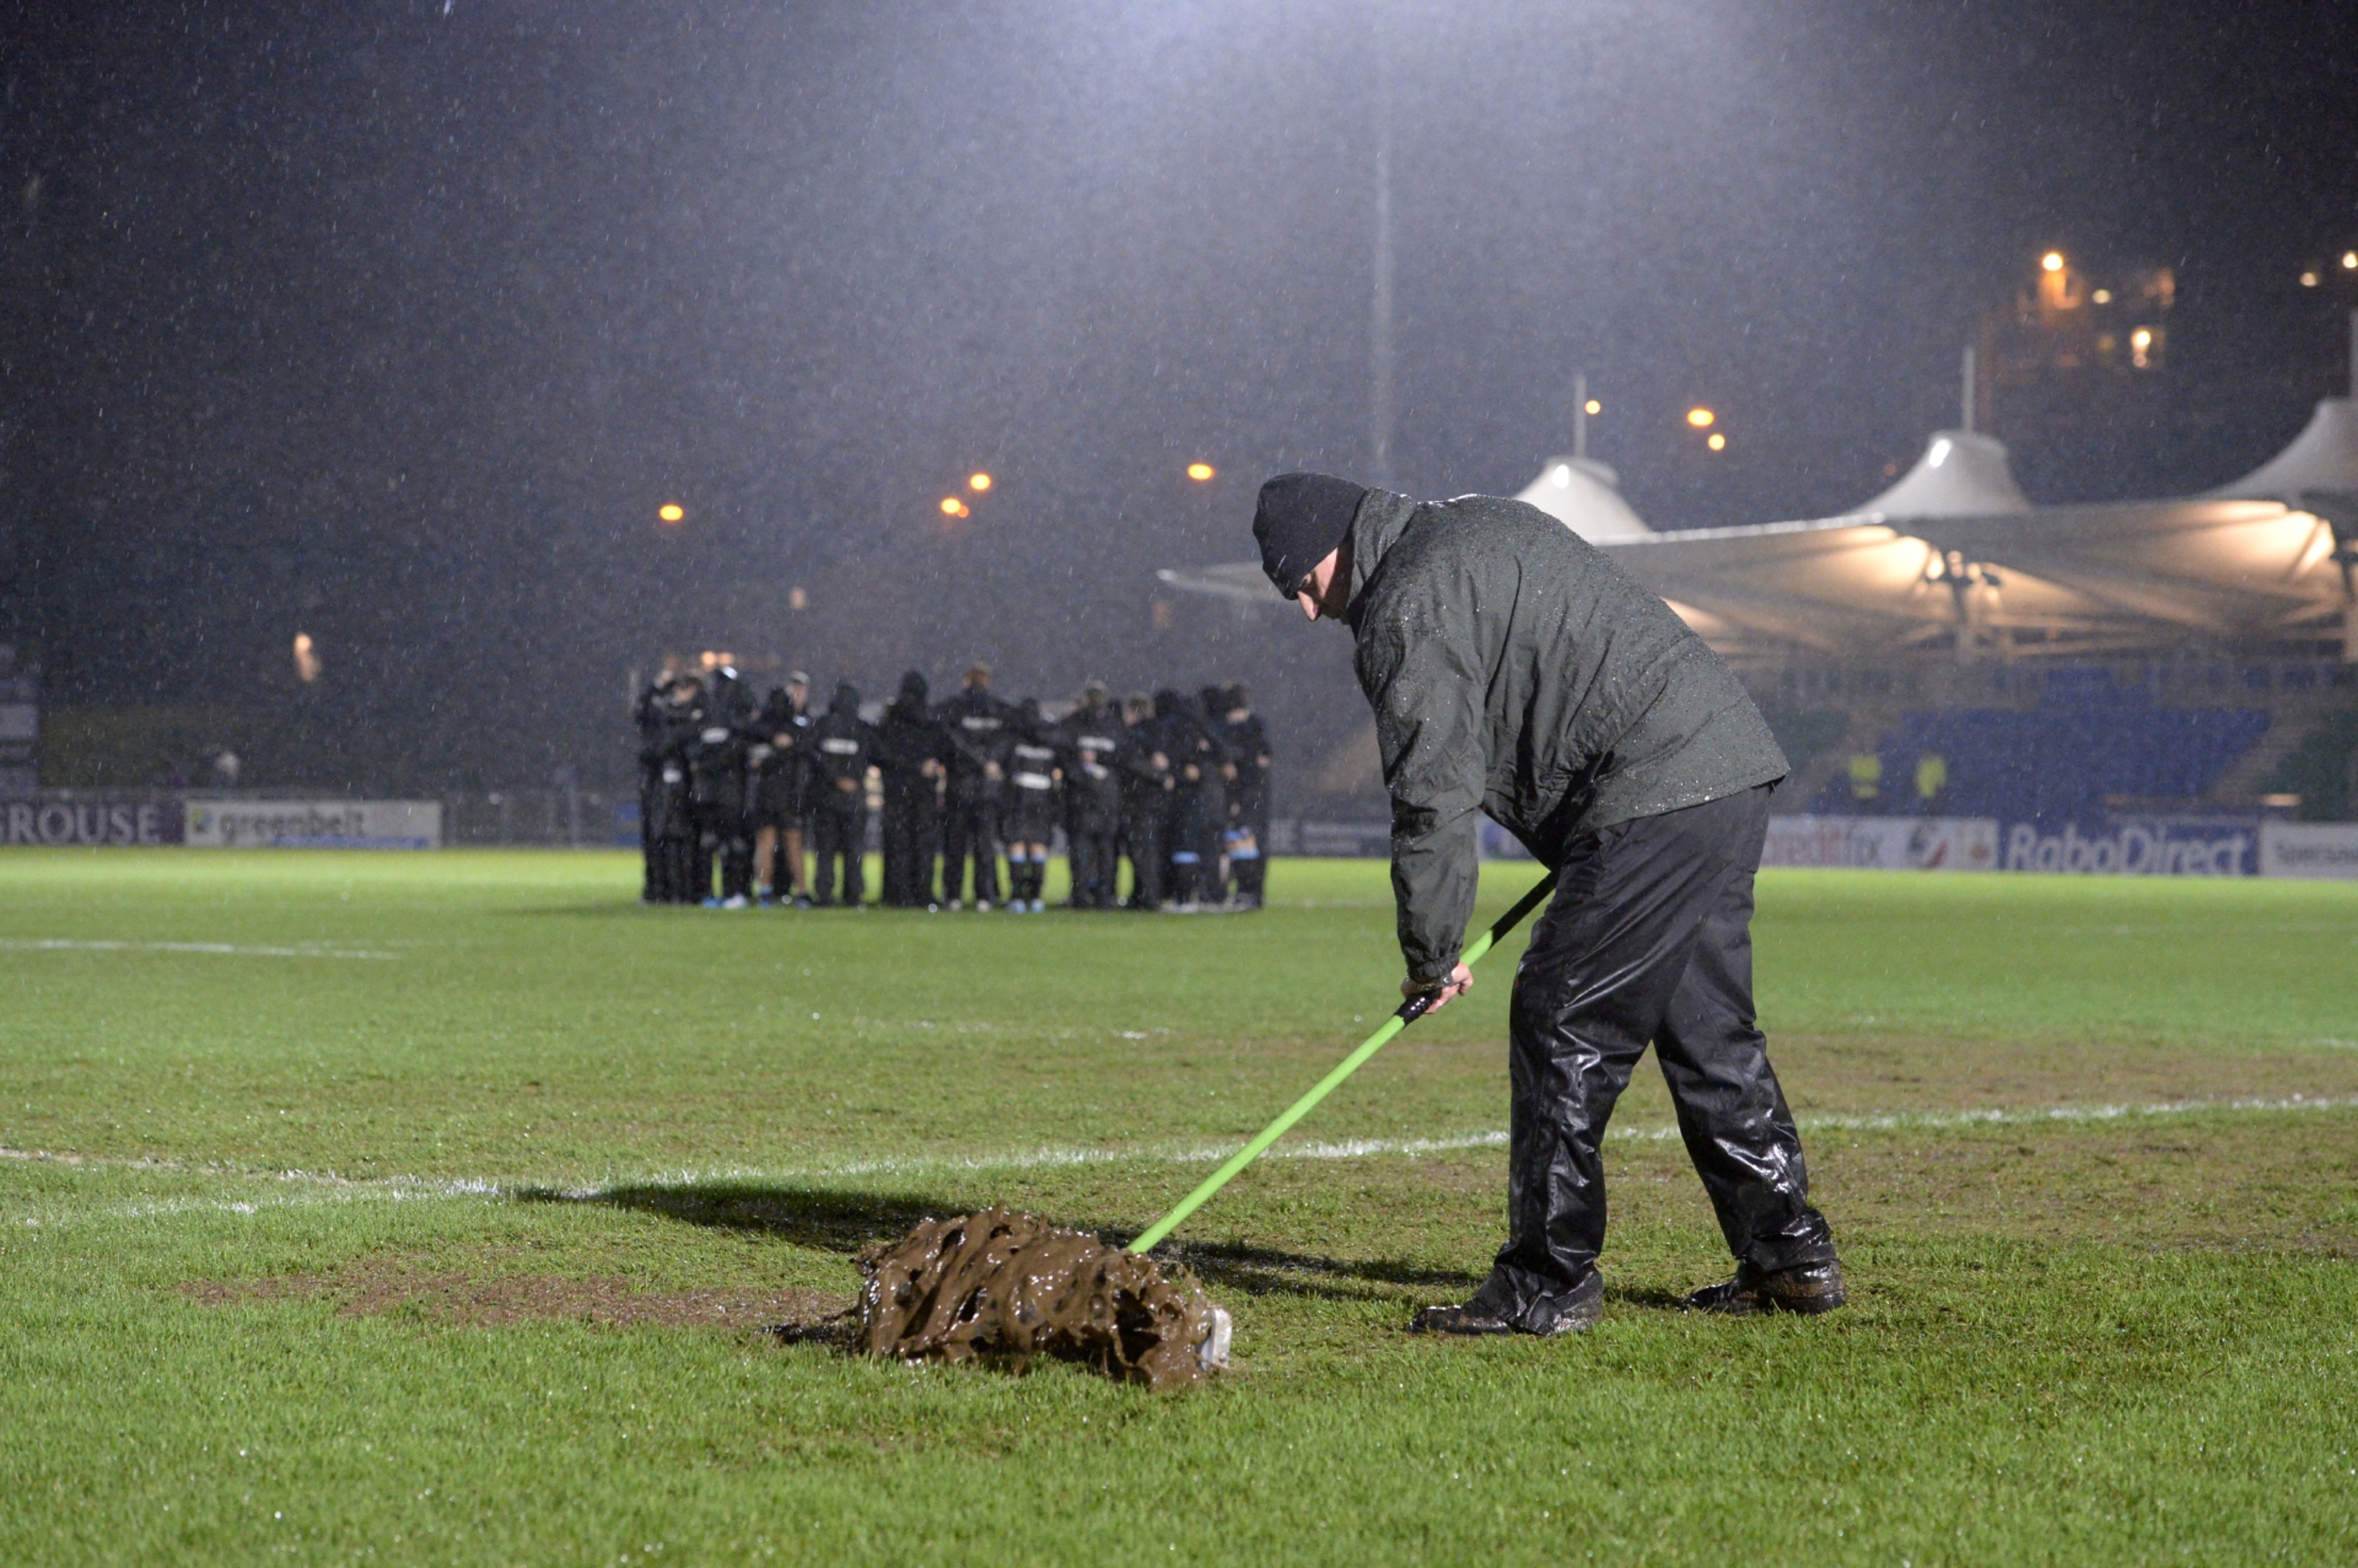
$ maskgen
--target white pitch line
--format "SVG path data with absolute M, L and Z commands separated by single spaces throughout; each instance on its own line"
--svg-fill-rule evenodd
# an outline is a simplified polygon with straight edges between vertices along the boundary
M 835 1180 L 869 1175 L 914 1175 L 1035 1170 L 1128 1162 L 1198 1165 L 1228 1158 L 1235 1144 L 1087 1149 L 1041 1148 L 982 1155 L 897 1157 L 767 1168 L 684 1169 L 566 1188 L 541 1182 L 484 1178 L 349 1177 L 313 1172 L 241 1173 L 152 1160 L 112 1159 L 0 1147 L 0 1159 L 108 1168 L 168 1170 L 189 1174 L 282 1184 L 300 1189 L 286 1196 L 241 1199 L 176 1198 L 135 1201 L 100 1211 L 110 1217 L 151 1217 L 194 1211 L 254 1215 L 259 1209 L 360 1201 L 511 1200 L 528 1193 L 544 1193 L 575 1202 L 600 1202 L 624 1189 L 709 1184 Z M 1802 1130 L 1905 1130 L 2015 1125 L 2082 1125 L 2220 1113 L 2280 1114 L 2358 1108 L 2358 1097 L 2294 1097 L 2280 1098 L 1806 1116 L 1796 1119 Z M 1507 1146 L 1509 1135 L 1504 1129 L 1446 1137 L 1410 1140 L 1371 1139 L 1314 1142 L 1273 1149 L 1263 1158 L 1282 1160 L 1342 1160 L 1390 1155 L 1408 1157 Z M 1613 1128 L 1606 1136 L 1618 1141 L 1668 1141 L 1681 1136 L 1674 1125 Z M 29 1216 L 22 1223 L 38 1227 L 45 1222 Z
M 397 958 L 399 955 L 384 951 L 300 946 L 276 946 L 191 942 L 152 942 L 99 939 L 35 939 L 0 938 L 0 950 L 34 951 L 144 951 L 246 957 L 389 960 Z

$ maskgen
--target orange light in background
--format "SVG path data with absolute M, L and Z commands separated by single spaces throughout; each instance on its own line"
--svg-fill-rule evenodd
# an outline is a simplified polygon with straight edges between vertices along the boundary
M 2341 259 L 2341 265 L 2344 270 L 2358 271 L 2358 251 L 2346 251 Z
M 1594 416 L 1601 414 L 1602 408 L 1601 401 L 1593 398 L 1586 401 L 1583 407 L 1587 415 Z
M 2042 257 L 2040 265 L 2043 270 L 2050 273 L 2056 273 L 2061 271 L 2066 264 L 2064 256 L 2059 252 L 2050 251 Z
M 682 522 L 685 515 L 684 509 L 680 504 L 675 503 L 662 504 L 658 510 L 658 518 L 665 524 L 676 524 Z
M 970 515 L 970 509 L 963 501 L 955 496 L 945 497 L 940 505 L 940 509 L 945 515 L 955 518 L 963 518 Z
M 2299 281 L 2303 287 L 2317 287 L 2320 282 L 2319 275 L 2313 270 L 2300 273 Z
M 308 633 L 298 633 L 293 640 L 293 654 L 298 680 L 305 684 L 309 684 L 317 680 L 321 672 L 322 665 L 316 653 L 313 640 Z
M 788 608 L 794 611 L 801 611 L 807 609 L 808 600 L 806 589 L 800 586 L 790 587 L 788 597 Z
M 1186 470 L 1187 476 L 1192 480 L 1199 482 L 1210 481 L 1216 477 L 1216 470 L 1212 465 L 1200 461 L 1190 463 Z
M 1726 445 L 1726 439 L 1724 434 L 1714 432 L 1708 438 L 1707 446 L 1714 452 L 1724 450 Z
M 969 476 L 968 483 L 971 491 L 978 493 L 988 492 L 993 484 L 992 475 L 985 471 L 976 471 Z
M 1710 408 L 1698 406 L 1689 410 L 1686 416 L 1686 421 L 1692 427 L 1698 429 L 1707 428 L 1715 422 L 1715 415 Z

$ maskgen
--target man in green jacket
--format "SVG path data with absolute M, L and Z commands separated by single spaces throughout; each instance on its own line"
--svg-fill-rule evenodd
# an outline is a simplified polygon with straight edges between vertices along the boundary
M 1697 1310 L 1826 1312 L 1844 1297 L 1830 1227 L 1808 1201 L 1803 1152 L 1754 1017 L 1748 925 L 1770 792 L 1790 769 L 1762 718 L 1724 665 L 1660 599 L 1545 513 L 1518 502 L 1476 496 L 1430 504 L 1321 474 L 1290 473 L 1263 486 L 1253 526 L 1268 577 L 1311 618 L 1347 622 L 1393 806 L 1392 873 L 1408 995 L 1432 995 L 1435 1010 L 1473 984 L 1460 956 L 1478 877 L 1477 810 L 1499 821 L 1560 877 L 1514 980 L 1510 1030 L 1509 1237 L 1484 1285 L 1464 1304 L 1423 1308 L 1412 1328 L 1451 1334 L 1579 1332 L 1598 1320 L 1606 1212 L 1600 1143 L 1614 1103 L 1649 1043 L 1655 1046 L 1688 1147 L 1737 1263 L 1734 1279 L 1688 1298 Z

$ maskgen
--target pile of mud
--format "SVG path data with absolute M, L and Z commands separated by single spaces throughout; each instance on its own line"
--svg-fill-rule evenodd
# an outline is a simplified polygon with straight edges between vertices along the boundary
M 1152 1262 L 1079 1232 L 1053 1227 L 1032 1217 L 993 1207 L 970 1216 L 924 1221 L 901 1241 L 870 1249 L 859 1261 L 866 1281 L 858 1302 L 854 1347 L 870 1355 L 945 1361 L 985 1358 L 1021 1370 L 1037 1356 L 1078 1361 L 1115 1379 L 1166 1389 L 1195 1384 L 1228 1363 L 1229 1319 L 1184 1271 L 1167 1281 Z

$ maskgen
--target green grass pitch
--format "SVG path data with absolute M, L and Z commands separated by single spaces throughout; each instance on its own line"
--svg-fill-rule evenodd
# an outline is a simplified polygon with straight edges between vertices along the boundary
M 622 856 L 12 851 L 0 869 L 0 1563 L 2349 1563 L 2358 1537 L 2358 886 L 1789 872 L 1764 877 L 1757 931 L 1763 1016 L 1852 1280 L 1853 1306 L 1823 1321 L 1698 1321 L 1669 1304 L 1727 1266 L 1650 1065 L 1615 1118 L 1606 1319 L 1566 1342 L 1425 1343 L 1402 1333 L 1412 1307 L 1468 1290 L 1500 1237 L 1507 944 L 1467 1001 L 1411 1031 L 1181 1232 L 1181 1252 L 1237 1317 L 1238 1371 L 1205 1390 L 1159 1397 L 1055 1366 L 1026 1375 L 861 1363 L 760 1329 L 847 1300 L 857 1250 L 915 1217 L 1000 1200 L 1091 1229 L 1141 1227 L 1375 1024 L 1398 982 L 1381 865 L 1279 861 L 1266 913 L 1231 918 L 645 911 Z M 1484 918 L 1529 884 L 1529 869 L 1491 868 Z

